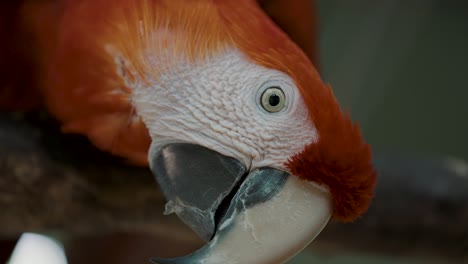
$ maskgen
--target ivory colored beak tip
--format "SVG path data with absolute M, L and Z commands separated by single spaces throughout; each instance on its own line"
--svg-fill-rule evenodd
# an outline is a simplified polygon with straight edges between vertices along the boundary
M 242 263 L 257 264 L 273 264 L 284 263 L 304 249 L 321 232 L 328 222 L 332 213 L 332 207 L 331 196 L 328 190 L 312 183 L 301 180 L 291 175 L 287 180 L 281 190 L 273 197 L 267 201 L 234 212 L 229 219 L 219 226 L 215 236 L 209 243 L 197 251 L 187 256 L 171 259 L 152 258 L 152 262 L 160 264 L 238 264 Z M 243 204 L 242 195 L 237 201 Z M 246 190 L 253 186 L 246 186 Z M 242 189 L 237 193 L 242 193 Z

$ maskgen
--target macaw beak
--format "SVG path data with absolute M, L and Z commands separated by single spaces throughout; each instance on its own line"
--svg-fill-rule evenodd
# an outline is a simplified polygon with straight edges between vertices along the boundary
M 175 213 L 204 240 L 209 242 L 203 247 L 190 255 L 173 259 L 152 258 L 153 263 L 166 264 L 189 264 L 249 263 L 253 264 L 266 263 L 283 263 L 298 253 L 318 235 L 328 222 L 332 213 L 331 195 L 327 189 L 316 184 L 302 180 L 284 171 L 267 167 L 247 171 L 245 166 L 239 161 L 198 145 L 183 143 L 173 143 L 157 147 L 153 146 L 150 155 L 151 168 L 167 200 L 166 213 Z

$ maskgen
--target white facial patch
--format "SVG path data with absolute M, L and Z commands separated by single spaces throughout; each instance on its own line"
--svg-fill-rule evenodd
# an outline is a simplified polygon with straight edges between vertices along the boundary
M 293 80 L 284 73 L 257 65 L 236 49 L 229 49 L 221 54 L 202 61 L 190 62 L 179 57 L 148 59 L 170 64 L 159 68 L 159 77 L 149 72 L 145 83 L 134 83 L 129 86 L 133 91 L 133 104 L 138 114 L 146 124 L 155 147 L 170 142 L 184 142 L 198 144 L 219 152 L 224 155 L 236 158 L 244 162 L 248 169 L 267 166 L 286 170 L 284 163 L 293 155 L 303 150 L 305 146 L 317 139 L 317 132 L 308 115 L 307 109 Z M 285 106 L 281 111 L 273 113 L 266 111 L 261 105 L 261 94 L 270 87 L 280 87 L 285 96 Z

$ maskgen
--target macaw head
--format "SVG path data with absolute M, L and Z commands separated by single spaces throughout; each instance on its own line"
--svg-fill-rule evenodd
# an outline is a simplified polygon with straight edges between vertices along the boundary
M 331 218 L 346 222 L 353 220 L 365 212 L 373 195 L 376 174 L 372 165 L 370 147 L 364 142 L 358 126 L 351 122 L 349 114 L 342 112 L 331 88 L 324 84 L 309 59 L 293 41 L 273 23 L 254 0 L 220 1 L 139 0 L 135 1 L 117 0 L 110 6 L 107 1 L 78 1 L 64 18 L 62 43 L 67 43 L 67 49 L 81 45 L 78 53 L 57 51 L 57 61 L 73 55 L 76 64 L 56 63 L 56 72 L 68 66 L 76 77 L 78 63 L 87 63 L 84 57 L 90 54 L 91 47 L 103 47 L 93 54 L 103 63 L 114 67 L 98 69 L 97 62 L 86 69 L 86 74 L 91 75 L 94 81 L 102 81 L 106 74 L 113 76 L 97 87 L 114 87 L 91 99 L 105 101 L 128 101 L 131 107 L 118 107 L 135 114 L 133 121 L 142 123 L 151 140 L 148 162 L 167 200 L 166 213 L 175 213 L 203 239 L 210 243 L 191 255 L 175 259 L 153 259 L 160 263 L 281 263 L 293 256 L 315 238 Z M 110 128 L 103 135 L 101 126 L 88 134 L 97 146 L 109 139 Z M 81 123 L 76 122 L 65 128 L 74 131 L 95 128 L 97 118 L 90 123 L 86 120 Z M 142 142 L 131 132 L 118 135 L 126 138 L 127 150 L 132 147 L 132 141 Z M 72 13 L 85 15 L 87 19 L 72 23 Z M 108 120 L 121 120 L 109 115 L 108 111 L 118 108 L 114 105 L 105 109 Z M 66 74 L 56 74 L 58 80 L 64 82 Z M 72 41 L 76 35 L 82 36 L 80 42 Z M 80 84 L 81 91 L 90 85 Z M 116 91 L 116 83 L 123 89 Z
M 133 106 L 147 127 L 152 142 L 148 157 L 150 166 L 167 200 L 166 213 L 175 213 L 203 239 L 209 242 L 205 247 L 186 257 L 170 260 L 154 259 L 159 263 L 277 263 L 288 259 L 302 249 L 319 234 L 331 217 L 350 222 L 366 210 L 371 199 L 375 178 L 369 146 L 363 141 L 359 128 L 350 121 L 349 113 L 342 113 L 330 87 L 325 86 L 308 58 L 263 12 L 254 1 L 215 1 L 183 2 L 183 6 L 171 5 L 144 5 L 133 14 L 128 10 L 129 17 L 138 16 L 139 34 L 127 48 L 110 47 L 120 62 L 122 76 L 132 91 Z

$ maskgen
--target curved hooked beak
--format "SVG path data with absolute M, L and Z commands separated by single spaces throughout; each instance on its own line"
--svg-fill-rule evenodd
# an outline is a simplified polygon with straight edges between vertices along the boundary
M 198 145 L 183 143 L 172 143 L 155 149 L 150 155 L 151 168 L 167 200 L 166 213 L 176 213 L 182 221 L 190 227 L 203 239 L 210 242 L 197 251 L 187 256 L 173 259 L 152 258 L 153 263 L 166 264 L 189 264 L 249 263 L 253 264 L 268 263 L 283 263 L 295 255 L 311 242 L 321 231 L 329 221 L 332 211 L 331 195 L 327 189 L 310 182 L 304 181 L 283 171 L 267 167 L 260 168 L 247 172 L 245 166 L 239 161 Z

